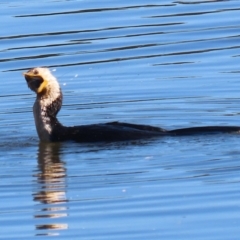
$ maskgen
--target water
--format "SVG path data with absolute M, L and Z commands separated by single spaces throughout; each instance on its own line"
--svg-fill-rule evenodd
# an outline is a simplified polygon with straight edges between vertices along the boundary
M 59 80 L 64 94 L 64 105 L 59 115 L 60 121 L 66 125 L 86 124 L 119 120 L 120 121 L 155 125 L 170 129 L 181 127 L 213 125 L 239 125 L 239 66 L 240 46 L 239 1 L 148 1 L 144 0 L 132 1 L 51 1 L 1 1 L 0 6 L 2 29 L 0 39 L 0 73 L 1 77 L 0 100 L 0 172 L 1 178 L 0 239 L 33 239 L 39 237 L 55 236 L 59 239 L 229 239 L 238 239 L 240 218 L 239 188 L 239 135 L 200 136 L 171 138 L 167 137 L 155 140 L 105 144 L 78 144 L 74 143 L 42 144 L 38 141 L 32 115 L 32 107 L 35 95 L 28 90 L 21 73 L 34 66 L 49 66 Z

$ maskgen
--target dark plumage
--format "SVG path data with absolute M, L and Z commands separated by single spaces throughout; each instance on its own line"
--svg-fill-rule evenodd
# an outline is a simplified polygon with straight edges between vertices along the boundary
M 60 141 L 71 140 L 79 142 L 96 142 L 103 141 L 110 142 L 115 141 L 134 140 L 153 137 L 168 135 L 168 133 L 166 130 L 159 128 L 142 125 L 129 124 L 125 123 L 115 122 L 108 122 L 110 123 L 100 124 L 84 125 L 80 126 L 68 127 L 63 126 L 59 123 L 54 126 L 51 137 L 51 141 Z

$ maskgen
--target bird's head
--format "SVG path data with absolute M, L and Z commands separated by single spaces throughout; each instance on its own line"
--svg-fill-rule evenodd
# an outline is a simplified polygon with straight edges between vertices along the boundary
M 44 96 L 42 95 L 48 94 L 52 95 L 55 92 L 60 92 L 60 89 L 59 84 L 57 80 L 52 74 L 48 68 L 42 67 L 38 67 L 30 69 L 26 72 L 23 73 L 24 76 L 26 80 L 28 87 L 38 95 Z

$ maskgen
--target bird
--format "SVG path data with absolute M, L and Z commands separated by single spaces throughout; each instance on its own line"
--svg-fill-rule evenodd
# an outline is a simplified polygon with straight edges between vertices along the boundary
M 167 136 L 181 136 L 198 134 L 233 133 L 240 133 L 240 127 L 236 126 L 210 126 L 192 127 L 169 130 L 159 127 L 114 121 L 115 122 L 100 123 L 76 126 L 65 126 L 61 124 L 57 117 L 57 115 L 62 106 L 63 94 L 57 79 L 47 67 L 35 67 L 23 73 L 27 84 L 30 89 L 31 90 L 36 93 L 36 99 L 33 108 L 33 112 L 36 128 L 40 141 L 45 142 L 52 142 L 73 141 L 82 143 L 93 142 L 109 142 L 134 140 Z

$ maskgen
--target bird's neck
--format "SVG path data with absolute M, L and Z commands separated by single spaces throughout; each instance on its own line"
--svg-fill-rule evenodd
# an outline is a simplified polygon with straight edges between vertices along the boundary
M 55 94 L 51 94 L 39 96 L 37 96 L 33 109 L 35 122 L 36 127 L 38 135 L 41 141 L 43 141 L 47 142 L 52 141 L 53 135 L 56 128 L 60 131 L 64 129 L 64 128 L 58 120 L 57 118 L 57 114 L 61 108 L 62 104 L 62 94 L 60 88 L 59 91 Z

